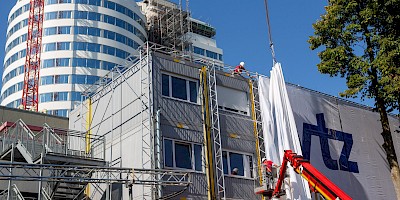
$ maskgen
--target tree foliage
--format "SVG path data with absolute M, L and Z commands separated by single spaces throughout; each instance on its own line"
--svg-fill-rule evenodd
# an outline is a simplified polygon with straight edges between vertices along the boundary
M 375 110 L 379 113 L 382 130 L 383 143 L 382 146 L 386 153 L 387 160 L 390 167 L 391 175 L 398 199 L 400 199 L 400 170 L 394 146 L 387 113 L 395 110 L 399 111 L 400 103 L 400 0 L 329 0 L 328 6 L 325 7 L 326 12 L 313 26 L 315 33 L 308 41 L 312 50 L 321 50 L 318 54 L 321 61 L 317 66 L 320 72 L 332 76 L 340 76 L 346 79 L 347 89 L 340 94 L 345 97 L 352 97 L 371 98 L 375 100 Z
M 313 26 L 315 30 L 315 35 L 310 37 L 309 42 L 312 50 L 322 47 L 322 51 L 318 55 L 322 61 L 317 65 L 320 72 L 332 76 L 340 76 L 346 78 L 348 89 L 340 94 L 345 97 L 377 98 L 383 98 L 386 107 L 388 111 L 399 110 L 400 82 L 400 0 L 330 0 L 329 5 L 325 7 L 326 12 Z

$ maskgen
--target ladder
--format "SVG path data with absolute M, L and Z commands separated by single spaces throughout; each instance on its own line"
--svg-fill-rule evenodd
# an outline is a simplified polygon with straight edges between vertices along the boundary
M 261 111 L 259 99 L 259 84 L 257 80 L 253 79 L 249 79 L 250 101 L 251 99 L 251 115 L 253 123 L 254 129 L 254 134 L 256 145 L 257 167 L 257 171 L 260 185 L 263 185 L 264 180 L 260 177 L 262 177 L 262 165 L 261 167 L 262 158 L 266 158 L 266 157 L 263 132 L 262 124 Z
M 216 184 L 210 183 L 210 190 L 216 189 L 216 194 L 215 194 L 218 199 L 225 199 L 225 187 L 223 162 L 222 149 L 220 127 L 219 117 L 218 100 L 217 92 L 216 73 L 214 64 L 209 64 L 205 67 L 203 67 L 201 79 L 203 88 L 203 98 L 206 100 L 202 102 L 205 109 L 206 123 L 209 127 L 206 128 L 205 140 L 211 140 L 212 144 L 211 148 L 209 143 L 207 146 L 208 150 L 212 149 L 213 154 L 212 159 L 208 157 L 208 164 L 211 171 L 208 173 L 209 179 L 211 182 L 216 180 Z M 215 178 L 211 176 L 215 174 Z M 210 159 L 214 160 L 210 162 L 209 158 Z

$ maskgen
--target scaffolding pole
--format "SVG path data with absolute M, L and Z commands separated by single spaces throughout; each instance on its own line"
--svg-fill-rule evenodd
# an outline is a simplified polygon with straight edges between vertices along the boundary
M 255 140 L 256 147 L 257 165 L 257 172 L 258 176 L 257 176 L 259 180 L 257 180 L 261 187 L 263 185 L 265 180 L 261 177 L 263 177 L 262 170 L 262 158 L 266 158 L 264 141 L 262 125 L 261 112 L 260 104 L 259 99 L 259 83 L 257 80 L 249 79 L 250 98 L 251 102 L 251 115 L 253 123 L 253 128 Z M 262 199 L 264 200 L 265 198 L 263 195 Z

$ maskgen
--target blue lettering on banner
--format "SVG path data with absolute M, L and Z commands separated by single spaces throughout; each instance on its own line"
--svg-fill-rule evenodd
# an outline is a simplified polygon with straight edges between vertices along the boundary
M 349 160 L 350 155 L 353 144 L 353 139 L 351 134 L 342 132 L 337 130 L 329 129 L 325 127 L 324 113 L 316 114 L 317 121 L 317 125 L 303 123 L 302 153 L 304 158 L 310 160 L 311 142 L 311 136 L 313 135 L 319 137 L 323 161 L 326 167 L 332 170 L 339 170 L 346 171 L 355 173 L 359 173 L 358 164 Z M 339 167 L 337 160 L 332 159 L 329 148 L 329 139 L 334 140 L 345 142 L 344 143 L 339 160 Z

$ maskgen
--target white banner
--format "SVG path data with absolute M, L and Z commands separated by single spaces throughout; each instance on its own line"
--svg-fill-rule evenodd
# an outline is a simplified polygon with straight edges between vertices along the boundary
M 278 62 L 271 71 L 271 80 L 260 78 L 260 103 L 262 114 L 264 139 L 266 147 L 266 155 L 267 159 L 271 160 L 275 163 L 279 164 L 282 163 L 282 158 L 284 154 L 284 150 L 292 150 L 297 153 L 301 154 L 301 148 L 292 110 L 288 97 L 282 72 L 280 64 Z M 297 174 L 296 174 L 292 168 L 289 168 L 290 180 L 289 184 L 285 184 L 286 198 L 289 199 L 311 199 L 308 183 Z
M 381 128 L 378 114 L 364 107 L 333 97 L 292 85 L 286 85 L 287 92 L 292 110 L 301 145 L 301 149 L 303 157 L 310 160 L 311 164 L 354 199 L 396 199 L 395 193 L 390 174 L 390 169 L 386 160 L 386 155 L 382 147 L 383 141 L 381 134 Z M 283 137 L 278 135 L 273 135 L 274 131 L 268 125 L 273 118 L 278 119 L 276 114 L 265 112 L 267 108 L 271 107 L 270 95 L 274 87 L 273 78 L 271 76 L 271 82 L 267 79 L 260 79 L 261 86 L 260 102 L 262 103 L 263 115 L 264 132 L 268 131 L 265 136 L 270 141 L 266 141 L 268 155 L 272 158 L 282 155 L 281 151 L 282 147 L 276 137 Z M 399 130 L 399 119 L 394 117 L 390 117 L 391 128 L 397 155 L 399 158 L 400 146 L 400 135 L 394 131 Z M 274 156 L 272 152 L 276 149 L 279 149 L 279 154 Z

